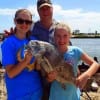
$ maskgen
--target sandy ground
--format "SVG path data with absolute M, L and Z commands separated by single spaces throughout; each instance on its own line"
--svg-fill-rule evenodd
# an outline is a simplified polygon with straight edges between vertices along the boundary
M 82 92 L 81 99 L 82 100 L 100 100 L 100 73 L 94 76 L 96 81 L 97 81 L 97 82 L 99 86 L 98 90 L 94 92 L 95 91 L 91 91 L 87 92 L 87 95 L 86 92 Z M 4 80 L 4 76 L 3 72 L 0 72 L 0 100 L 6 100 L 6 89 L 5 84 L 3 78 Z
M 100 100 L 100 86 L 97 92 L 91 92 L 93 91 L 87 92 L 87 95 L 86 93 L 86 92 L 82 92 L 81 99 L 82 100 Z M 6 100 L 6 89 L 4 83 L 2 86 L 0 83 L 0 100 Z M 87 96 L 88 93 L 89 97 Z
M 4 70 L 1 70 L 0 68 L 0 100 L 6 100 L 6 89 L 4 81 Z
M 85 92 L 82 92 L 81 99 L 82 100 L 100 100 L 100 87 L 97 92 L 94 92 L 90 91 L 92 92 L 87 92 L 89 96 L 89 98 Z M 0 93 L 0 100 L 6 100 L 6 91 L 5 87 L 3 87 L 1 88 L 1 87 L 0 85 L 0 89 L 2 89 L 2 90 L 4 92 Z
M 96 73 L 91 79 L 92 80 L 96 80 L 94 81 L 98 84 L 99 88 L 98 87 L 97 91 L 91 91 L 91 87 L 90 89 L 87 93 L 86 95 L 86 92 L 83 92 L 81 98 L 81 100 L 100 100 L 100 73 Z M 86 85 L 88 86 L 92 86 L 90 85 L 88 85 L 92 82 L 90 82 Z
M 89 98 L 85 92 L 82 93 L 81 100 L 100 100 L 100 86 L 97 92 L 92 92 L 94 91 L 87 92 L 89 96 Z

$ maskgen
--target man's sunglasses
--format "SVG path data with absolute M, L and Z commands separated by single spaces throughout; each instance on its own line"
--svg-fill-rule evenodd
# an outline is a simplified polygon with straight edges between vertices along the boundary
M 32 23 L 33 22 L 29 20 L 25 20 L 23 19 L 20 18 L 16 19 L 17 24 L 24 24 L 24 23 L 28 25 L 31 25 Z

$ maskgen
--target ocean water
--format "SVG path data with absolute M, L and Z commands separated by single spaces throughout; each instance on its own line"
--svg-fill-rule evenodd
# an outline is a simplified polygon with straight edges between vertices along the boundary
M 72 44 L 81 48 L 87 53 L 88 53 L 88 55 L 92 57 L 96 56 L 97 57 L 99 62 L 100 62 L 100 38 L 74 38 L 72 39 L 71 40 Z

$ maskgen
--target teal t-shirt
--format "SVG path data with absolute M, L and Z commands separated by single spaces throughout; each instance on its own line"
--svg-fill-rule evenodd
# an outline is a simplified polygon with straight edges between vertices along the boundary
M 66 84 L 66 89 L 63 89 L 61 83 L 60 83 L 56 81 L 54 81 L 51 86 L 50 95 L 50 96 L 49 100 L 80 100 L 80 92 L 79 87 L 78 89 L 75 85 L 67 83 Z M 81 58 L 82 52 L 83 52 L 80 48 L 73 46 L 69 46 L 68 49 L 68 51 L 64 53 L 64 60 L 68 63 L 69 63 L 73 66 L 73 70 L 76 77 L 77 74 L 77 70 L 78 66 L 77 65 L 79 62 Z

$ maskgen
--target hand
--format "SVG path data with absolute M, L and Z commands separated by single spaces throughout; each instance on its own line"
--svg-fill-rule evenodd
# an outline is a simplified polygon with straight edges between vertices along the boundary
M 48 82 L 51 82 L 55 80 L 57 76 L 57 72 L 55 71 L 53 71 L 47 74 L 47 78 Z
M 32 56 L 31 52 L 27 51 L 25 54 L 25 56 L 24 61 L 28 64 L 30 64 L 30 62 L 33 56 Z
M 4 30 L 4 36 L 5 38 L 11 36 L 9 35 L 13 35 L 11 34 L 15 32 L 14 31 L 12 27 L 10 28 L 10 32 L 6 30 Z
M 81 89 L 83 89 L 87 82 L 89 78 L 89 76 L 85 73 L 84 73 L 79 76 L 78 77 L 76 80 L 76 86 L 80 88 Z

